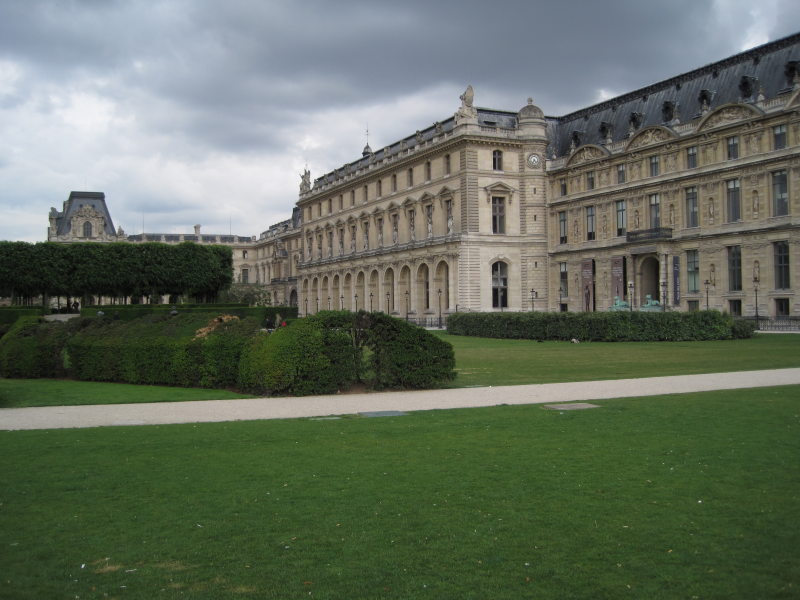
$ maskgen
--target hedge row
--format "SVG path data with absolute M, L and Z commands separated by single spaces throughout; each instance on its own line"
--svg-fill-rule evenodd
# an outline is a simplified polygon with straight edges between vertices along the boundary
M 79 318 L 64 322 L 44 322 L 36 317 L 22 317 L 0 341 L 0 376 L 21 378 L 70 377 L 83 380 L 241 389 L 258 394 L 299 395 L 331 393 L 347 388 L 359 380 L 377 389 L 406 389 L 438 387 L 455 377 L 453 347 L 427 331 L 382 313 L 323 312 L 305 319 L 286 319 L 290 324 L 269 334 L 260 330 L 260 318 L 235 319 L 182 310 L 175 315 L 162 311 L 129 321 L 106 317 Z M 280 314 L 281 307 L 269 307 L 273 316 Z
M 567 341 L 573 339 L 585 341 L 696 341 L 751 337 L 755 331 L 751 323 L 733 318 L 717 310 L 688 312 L 660 312 L 546 313 L 542 312 L 512 313 L 458 313 L 448 316 L 447 329 L 450 334 L 481 337 Z
M 68 321 L 47 323 L 28 317 L 21 319 L 0 341 L 0 376 L 23 378 L 50 377 L 72 377 L 83 380 L 223 388 L 236 386 L 241 350 L 261 325 L 256 319 L 236 319 L 224 322 L 205 314 L 188 314 L 173 316 L 160 314 L 147 316 L 131 322 L 113 320 L 106 318 L 81 318 Z M 199 330 L 212 329 L 207 335 L 197 336 Z
M 42 314 L 42 307 L 19 307 L 13 306 L 11 307 L 0 307 L 0 324 L 5 324 L 12 325 L 19 317 L 28 316 L 38 316 Z
M 131 321 L 147 315 L 158 314 L 170 314 L 175 310 L 177 314 L 198 313 L 218 313 L 222 312 L 242 318 L 254 318 L 265 326 L 273 327 L 277 315 L 283 319 L 297 317 L 297 307 L 278 307 L 274 306 L 266 307 L 251 307 L 239 304 L 232 305 L 214 304 L 196 304 L 188 305 L 184 304 L 172 305 L 168 304 L 158 305 L 140 304 L 142 305 L 109 305 L 89 306 L 81 309 L 81 316 L 93 317 L 102 312 L 104 316 L 117 320 Z

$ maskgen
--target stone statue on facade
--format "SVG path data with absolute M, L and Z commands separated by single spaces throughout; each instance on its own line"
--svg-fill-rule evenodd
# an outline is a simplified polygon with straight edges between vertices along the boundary
M 447 233 L 451 235 L 453 228 L 452 201 L 448 200 L 446 204 L 447 208 Z
M 300 192 L 301 194 L 309 192 L 311 189 L 310 176 L 310 172 L 308 169 L 304 169 L 303 173 L 301 175 Z
M 415 210 L 411 210 L 409 213 L 409 219 L 410 239 L 415 242 Z
M 432 219 L 433 207 L 428 205 L 426 212 L 427 230 L 427 236 L 432 238 L 433 230 L 433 224 Z
M 363 249 L 368 251 L 369 247 L 369 222 L 365 221 L 363 225 Z
M 474 91 L 471 85 L 468 86 L 464 93 L 460 95 L 461 105 L 455 115 L 456 125 L 465 121 L 477 121 L 477 111 L 473 104 L 474 100 Z
M 398 215 L 393 215 L 392 220 L 392 240 L 393 244 L 397 244 L 398 238 Z

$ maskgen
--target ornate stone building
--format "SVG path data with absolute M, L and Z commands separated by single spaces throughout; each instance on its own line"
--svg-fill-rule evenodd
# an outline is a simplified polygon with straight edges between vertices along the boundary
M 257 238 L 216 236 L 214 242 L 233 245 L 237 281 L 267 284 L 277 302 L 298 303 L 301 314 L 329 308 L 382 310 L 403 317 L 429 321 L 457 310 L 551 310 L 593 311 L 648 308 L 691 310 L 708 307 L 745 315 L 797 315 L 800 308 L 797 287 L 800 225 L 800 33 L 561 117 L 547 117 L 531 100 L 517 112 L 477 108 L 472 87 L 467 88 L 454 115 L 374 152 L 367 144 L 360 158 L 314 180 L 305 170 L 292 218 L 269 228 Z M 104 203 L 52 212 L 49 239 L 118 239 Z

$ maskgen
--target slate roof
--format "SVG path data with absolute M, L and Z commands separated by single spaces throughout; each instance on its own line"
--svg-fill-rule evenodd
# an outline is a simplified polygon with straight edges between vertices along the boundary
M 63 211 L 59 212 L 55 208 L 51 208 L 50 214 L 56 216 L 57 236 L 67 235 L 71 230 L 71 219 L 74 213 L 84 205 L 88 205 L 98 212 L 103 215 L 105 224 L 104 229 L 105 233 L 112 236 L 116 234 L 110 214 L 106 205 L 105 196 L 103 192 L 91 192 L 71 191 L 69 197 L 63 204 Z
M 741 102 L 755 102 L 760 91 L 767 100 L 791 91 L 793 79 L 800 63 L 800 34 L 794 34 L 669 79 L 656 83 L 561 117 L 546 117 L 549 142 L 548 157 L 569 155 L 573 135 L 577 134 L 576 147 L 585 144 L 605 144 L 608 128 L 613 142 L 627 138 L 632 117 L 637 121 L 636 130 L 655 125 L 667 125 L 690 121 L 701 115 L 703 95 L 709 102 L 708 108 L 713 109 L 728 103 Z

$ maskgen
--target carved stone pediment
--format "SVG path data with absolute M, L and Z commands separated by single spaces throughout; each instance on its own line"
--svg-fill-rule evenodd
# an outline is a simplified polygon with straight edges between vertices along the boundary
M 715 111 L 708 114 L 698 125 L 698 131 L 709 129 L 735 122 L 751 118 L 764 113 L 751 105 L 743 104 L 729 104 L 721 107 Z
M 596 145 L 585 145 L 575 150 L 575 151 L 570 157 L 567 163 L 568 166 L 575 166 L 587 162 L 607 157 L 610 153 L 605 149 Z
M 663 126 L 645 128 L 633 137 L 628 144 L 626 150 L 632 150 L 659 143 L 666 141 L 675 137 L 675 133 Z

